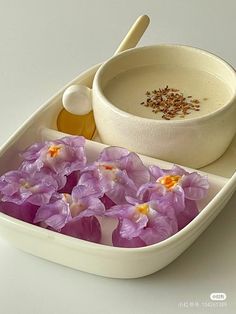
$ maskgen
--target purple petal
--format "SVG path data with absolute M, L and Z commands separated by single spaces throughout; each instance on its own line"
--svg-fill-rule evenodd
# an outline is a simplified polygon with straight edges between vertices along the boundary
M 6 202 L 0 202 L 0 212 L 1 212 L 8 215 L 12 217 L 29 223 L 33 223 L 36 213 L 38 209 L 38 206 L 28 203 L 23 203 L 20 205 L 14 203 Z
M 84 185 L 78 185 L 74 187 L 72 191 L 72 198 L 74 202 L 78 202 L 81 198 L 83 198 L 89 195 L 90 195 L 90 193 L 87 195 L 87 191 L 88 191 L 87 187 Z
M 40 154 L 40 150 L 44 147 L 45 144 L 42 142 L 38 143 L 35 143 L 27 148 L 27 149 L 19 155 L 25 160 L 30 161 L 34 161 L 38 158 Z
M 105 207 L 103 203 L 97 198 L 93 197 L 88 197 L 81 200 L 82 203 L 85 208 L 82 212 L 79 213 L 79 217 L 83 217 L 98 216 L 103 216 L 105 212 Z
M 129 195 L 130 196 L 135 196 L 136 194 L 136 187 L 133 182 L 127 175 L 124 171 L 119 171 L 116 176 L 116 180 L 112 186 L 108 190 L 107 189 L 105 194 L 116 204 L 121 204 L 126 202 L 126 201 L 125 197 Z M 101 183 L 104 187 L 104 178 Z
M 61 142 L 69 146 L 70 147 L 78 148 L 86 146 L 85 145 L 85 138 L 82 136 L 68 136 L 64 137 L 60 139 L 55 141 L 57 143 L 61 143 Z
M 149 166 L 149 170 L 151 175 L 152 176 L 154 181 L 155 181 L 159 178 L 165 175 L 165 172 L 159 167 L 154 165 L 150 165 L 152 166 Z
M 151 201 L 149 204 L 150 208 L 149 221 L 149 226 L 156 227 L 155 222 L 155 218 L 161 215 L 161 216 L 165 217 L 169 224 L 174 234 L 175 233 L 178 231 L 178 225 L 176 215 L 176 211 L 172 204 L 167 201 L 164 199 L 156 201 Z
M 125 198 L 128 203 L 134 205 L 139 204 L 139 202 L 140 202 L 138 198 L 135 198 L 130 196 L 126 196 Z
M 74 202 L 77 202 L 83 198 L 86 198 L 91 196 L 97 198 L 101 197 L 102 195 L 102 194 L 101 190 L 97 190 L 95 186 L 87 185 L 89 186 L 82 185 L 78 185 L 74 187 L 72 191 L 72 198 Z
M 114 188 L 106 192 L 106 196 L 110 199 L 116 204 L 121 204 L 125 202 L 126 191 L 125 190 L 124 186 L 117 184 Z
M 154 165 L 150 165 L 152 166 L 149 166 L 149 170 L 151 174 L 151 175 L 155 181 L 161 177 L 162 177 L 166 175 L 180 175 L 180 176 L 188 174 L 185 170 L 177 165 L 172 165 L 174 166 L 170 169 L 162 169 L 159 167 Z
M 186 198 L 192 200 L 199 200 L 205 197 L 207 193 L 209 187 L 209 183 L 207 177 L 208 176 L 202 176 L 195 172 L 188 175 L 183 176 L 182 180 L 181 181 L 181 185 L 184 191 L 185 195 Z
M 126 172 L 128 176 L 135 184 L 138 189 L 142 184 L 147 183 L 150 179 L 150 175 L 149 171 L 147 167 L 145 167 L 140 158 L 136 153 L 131 153 L 121 159 L 119 163 L 121 169 L 126 170 Z
M 118 205 L 114 206 L 105 212 L 105 215 L 109 217 L 115 217 L 121 219 L 130 217 L 130 212 L 134 211 L 133 210 L 133 205 L 127 204 L 121 204 L 123 205 Z
M 120 159 L 121 158 L 128 155 L 129 153 L 129 151 L 127 149 L 119 147 L 111 146 L 106 148 L 105 148 L 100 154 L 97 160 L 100 161 L 111 161 L 113 162 Z
M 43 223 L 52 228 L 58 231 L 60 231 L 71 218 L 70 210 L 69 208 L 69 204 L 66 202 L 62 200 L 56 200 L 55 202 L 44 205 L 39 208 L 36 214 L 34 221 L 34 223 Z
M 157 216 L 155 220 L 155 228 L 153 227 L 148 227 L 141 231 L 139 237 L 144 241 L 146 245 L 149 245 L 157 243 L 162 241 L 168 238 L 174 234 L 175 233 L 167 218 L 163 216 Z
M 184 209 L 185 205 L 185 195 L 183 190 L 181 186 L 177 185 L 176 185 L 173 190 L 167 193 L 169 195 L 167 196 L 172 205 L 178 210 Z
M 97 168 L 99 164 L 98 162 L 93 162 L 91 163 L 90 163 L 86 165 L 80 170 L 82 174 L 83 173 L 88 173 L 93 174 L 94 171 L 98 169 Z
M 101 185 L 99 180 L 95 174 L 93 173 L 95 172 L 87 172 L 82 174 L 78 182 L 78 185 L 82 185 L 87 187 L 86 188 L 90 191 L 94 191 L 94 194 L 101 195 L 101 197 L 104 193 L 105 188 Z
M 146 227 L 148 222 L 148 219 L 146 215 L 140 215 L 138 219 L 134 220 L 129 219 L 125 218 L 121 221 L 120 232 L 121 236 L 124 238 L 131 239 L 139 236 L 142 229 Z
M 101 227 L 99 222 L 96 217 L 92 216 L 94 217 L 87 217 L 79 218 L 81 219 L 75 218 L 73 219 L 69 222 L 62 228 L 61 233 L 77 238 L 88 241 L 98 243 L 100 243 L 101 239 Z
M 188 224 L 197 216 L 199 212 L 195 201 L 190 200 L 186 199 L 185 202 L 185 209 L 177 213 L 178 229 L 180 230 L 182 229 Z
M 168 217 L 172 219 L 176 219 L 175 214 L 175 209 L 171 203 L 167 200 L 164 198 L 160 200 L 155 200 L 151 201 L 148 203 L 151 210 L 150 214 L 157 214 L 157 213 Z
M 1 192 L 4 194 L 8 195 L 12 195 L 18 191 L 19 187 L 19 182 L 21 179 L 25 179 L 24 180 L 28 177 L 27 174 L 27 173 L 21 171 L 15 170 L 11 171 L 10 171 L 4 174 L 0 177 L 0 184 Z
M 147 202 L 151 200 L 152 199 L 158 199 L 164 196 L 167 192 L 166 188 L 161 184 L 157 182 L 153 183 L 150 182 L 145 184 L 140 187 L 137 193 L 137 197 L 143 202 Z
M 175 175 L 179 175 L 181 176 L 189 174 L 187 171 L 186 171 L 181 167 L 177 165 L 173 165 L 172 169 L 168 170 L 163 170 L 166 174 Z
M 103 195 L 100 199 L 104 205 L 106 209 L 110 209 L 111 207 L 115 205 L 115 204 L 107 195 Z
M 123 247 L 130 248 L 141 247 L 146 246 L 145 242 L 140 239 L 139 237 L 131 238 L 132 239 L 123 238 L 120 233 L 120 225 L 118 225 L 118 227 L 114 230 L 112 234 L 112 238 L 113 246 L 118 247 Z
M 66 193 L 70 194 L 71 193 L 73 188 L 77 185 L 80 173 L 77 171 L 72 172 L 69 176 L 68 174 L 67 178 L 65 175 L 64 178 L 66 179 L 66 183 L 64 185 L 58 192 L 61 193 Z

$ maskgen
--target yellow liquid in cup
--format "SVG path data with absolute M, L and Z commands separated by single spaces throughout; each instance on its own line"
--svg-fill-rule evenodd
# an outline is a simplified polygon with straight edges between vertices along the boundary
M 62 109 L 58 116 L 57 123 L 57 127 L 60 132 L 67 133 L 73 135 L 79 135 L 83 136 L 87 139 L 91 139 L 96 131 L 96 127 L 94 119 L 93 111 L 90 112 L 86 115 L 82 115 L 80 116 L 72 114 L 64 109 Z

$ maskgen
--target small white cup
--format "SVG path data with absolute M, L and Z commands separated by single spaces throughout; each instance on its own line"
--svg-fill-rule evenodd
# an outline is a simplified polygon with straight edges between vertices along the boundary
M 236 74 L 233 68 L 220 58 L 208 52 L 192 47 L 176 45 L 157 45 L 130 49 L 110 59 L 101 66 L 95 76 L 93 84 L 93 107 L 96 125 L 100 136 L 103 142 L 110 145 L 122 146 L 142 154 L 194 168 L 200 168 L 212 162 L 220 157 L 226 150 L 233 138 L 236 132 Z M 159 120 L 141 117 L 130 113 L 108 100 L 106 93 L 106 87 L 109 82 L 121 73 L 137 67 L 143 67 L 144 71 L 147 66 L 154 66 L 164 64 L 183 67 L 188 67 L 193 70 L 207 72 L 220 78 L 223 83 L 227 85 L 231 92 L 230 98 L 217 109 L 207 114 L 188 119 L 172 120 Z M 133 84 L 139 84 L 137 79 Z

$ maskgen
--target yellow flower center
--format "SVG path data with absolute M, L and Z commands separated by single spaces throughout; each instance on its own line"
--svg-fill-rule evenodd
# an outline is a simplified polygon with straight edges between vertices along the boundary
M 71 216 L 74 217 L 78 215 L 79 215 L 79 213 L 86 209 L 85 205 L 78 203 L 72 203 L 70 206 Z
M 117 179 L 117 175 L 118 167 L 117 169 L 116 165 L 103 163 L 100 163 L 99 166 L 100 170 L 102 174 L 109 177 L 109 179 L 110 179 L 115 182 Z
M 22 183 L 21 186 L 26 189 L 28 189 L 32 186 L 27 182 L 26 181 Z
M 178 183 L 181 178 L 181 176 L 179 175 L 167 175 L 165 176 L 160 178 L 158 181 L 159 182 L 163 185 L 168 189 L 171 189 L 175 187 Z
M 143 203 L 143 204 L 136 205 L 136 209 L 140 214 L 147 215 L 149 211 L 149 205 L 147 203 Z
M 61 198 L 66 202 L 70 203 L 71 199 L 71 195 L 67 193 L 62 193 L 63 197 Z
M 100 166 L 105 170 L 111 171 L 116 169 L 117 168 L 112 165 L 107 164 L 104 164 Z
M 48 155 L 49 153 L 50 157 L 54 158 L 54 157 L 58 156 L 59 152 L 61 148 L 62 147 L 53 145 L 51 146 L 50 146 L 48 150 Z

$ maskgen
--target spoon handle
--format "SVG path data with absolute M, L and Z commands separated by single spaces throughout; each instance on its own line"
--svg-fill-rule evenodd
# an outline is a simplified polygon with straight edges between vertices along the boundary
M 85 115 L 78 115 L 78 111 L 68 110 L 64 103 L 66 109 L 62 109 L 57 118 L 57 127 L 59 131 L 70 134 L 77 135 L 84 135 L 88 140 L 92 138 L 96 129 L 93 113 L 92 111 Z M 120 44 L 115 53 L 115 55 L 127 49 L 135 47 L 139 41 L 148 26 L 150 21 L 148 15 L 141 15 L 135 22 L 132 26 L 127 34 Z M 94 75 L 91 78 L 91 86 L 92 82 Z
M 117 49 L 114 54 L 115 55 L 130 48 L 132 48 L 136 46 L 143 34 L 147 28 L 149 24 L 150 20 L 148 16 L 146 15 L 141 15 L 132 26 L 125 37 L 122 41 Z

